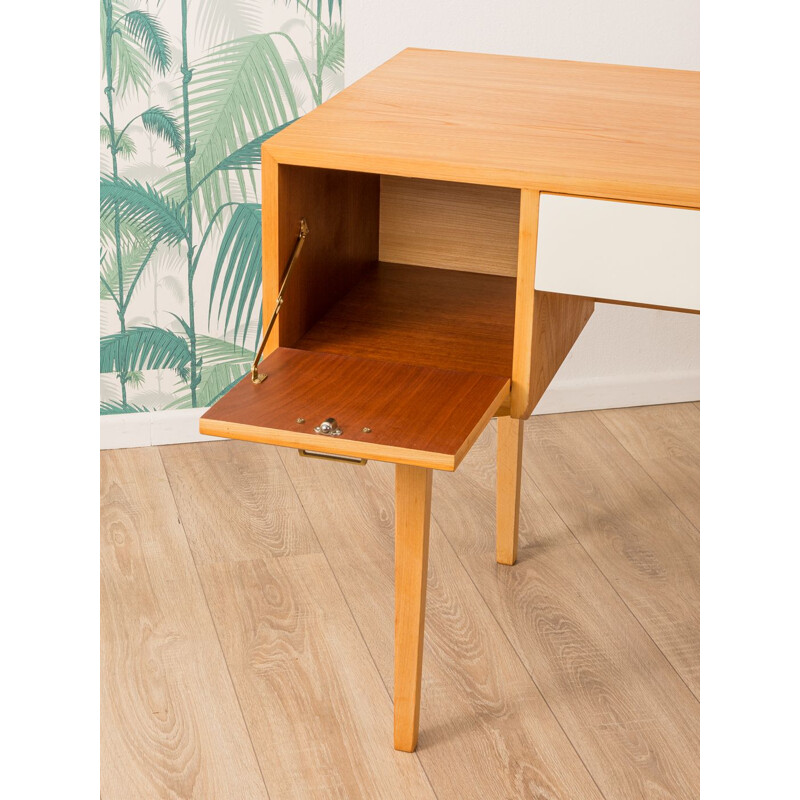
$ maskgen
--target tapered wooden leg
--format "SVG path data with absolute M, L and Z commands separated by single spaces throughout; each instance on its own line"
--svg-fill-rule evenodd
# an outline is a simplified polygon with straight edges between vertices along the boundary
M 506 416 L 497 418 L 497 506 L 496 559 L 499 564 L 513 565 L 517 557 L 523 436 L 523 420 Z
M 412 752 L 416 749 L 418 733 L 427 576 L 432 478 L 432 470 L 425 468 L 397 464 L 395 490 L 396 495 L 395 570 L 395 643 L 394 666 L 394 746 L 397 750 Z

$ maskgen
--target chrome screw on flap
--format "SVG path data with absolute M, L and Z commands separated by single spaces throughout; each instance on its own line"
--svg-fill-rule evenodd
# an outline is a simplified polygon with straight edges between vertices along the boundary
M 343 432 L 334 418 L 328 418 L 314 428 L 315 433 L 330 436 L 338 436 Z

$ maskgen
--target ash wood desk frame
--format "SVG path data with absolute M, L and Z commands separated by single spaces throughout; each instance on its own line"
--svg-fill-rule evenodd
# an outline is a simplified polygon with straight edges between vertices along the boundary
M 200 420 L 205 433 L 396 463 L 394 748 L 413 752 L 418 738 L 432 469 L 454 470 L 492 416 L 498 416 L 496 559 L 513 566 L 517 555 L 523 420 L 528 418 L 593 312 L 595 300 L 696 311 L 696 215 L 685 211 L 698 208 L 698 75 L 687 72 L 408 49 L 265 143 L 262 150 L 264 306 L 268 316 L 302 216 L 312 228 L 261 367 L 272 376 L 260 387 L 243 380 Z M 373 426 L 370 434 L 351 423 L 340 440 L 315 435 L 295 416 L 309 407 L 320 419 L 341 414 Z M 565 202 L 553 220 L 573 214 L 561 231 L 546 213 Z M 542 247 L 541 277 L 537 277 L 537 245 Z

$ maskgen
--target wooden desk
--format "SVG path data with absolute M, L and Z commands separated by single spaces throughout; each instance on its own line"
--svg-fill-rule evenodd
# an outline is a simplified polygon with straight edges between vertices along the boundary
M 510 566 L 516 561 L 523 420 L 528 418 L 593 312 L 594 300 L 698 311 L 699 171 L 699 77 L 692 72 L 408 49 L 268 141 L 263 145 L 264 316 L 268 318 L 303 217 L 311 227 L 259 370 L 270 377 L 259 385 L 245 378 L 201 418 L 202 433 L 292 447 L 336 460 L 376 459 L 396 463 L 394 746 L 412 752 L 417 743 L 422 659 L 432 469 L 455 470 L 491 417 L 498 416 L 497 561 Z M 338 437 L 313 432 L 329 416 L 342 428 Z M 320 491 L 336 492 L 335 473 Z

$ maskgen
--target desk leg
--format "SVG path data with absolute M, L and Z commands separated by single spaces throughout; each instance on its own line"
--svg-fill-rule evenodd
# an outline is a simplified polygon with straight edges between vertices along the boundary
M 513 565 L 517 557 L 523 436 L 524 421 L 507 416 L 497 418 L 497 506 L 496 559 L 499 564 Z
M 412 753 L 415 749 L 418 735 L 428 557 L 432 478 L 432 470 L 425 468 L 398 464 L 396 468 L 395 591 L 394 715 L 394 749 Z

